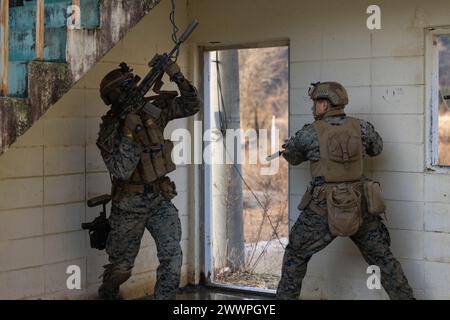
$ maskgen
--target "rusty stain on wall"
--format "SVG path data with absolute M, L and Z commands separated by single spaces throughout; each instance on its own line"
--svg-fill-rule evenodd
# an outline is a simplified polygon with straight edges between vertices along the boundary
M 36 40 L 35 44 L 36 50 L 36 59 L 39 60 L 43 60 L 44 58 L 44 0 L 37 0 L 36 13 Z
M 27 67 L 28 77 L 28 82 L 27 86 L 28 94 L 27 98 L 16 98 L 6 97 L 0 98 L 0 155 L 21 135 L 25 132 L 83 76 L 134 26 L 152 9 L 162 0 L 100 0 L 100 27 L 92 29 L 67 30 L 66 59 L 67 63 L 60 63 L 37 61 L 30 62 Z
M 67 63 L 53 63 L 34 61 L 28 65 L 29 75 L 29 84 L 28 88 L 29 96 L 28 100 L 30 105 L 29 112 L 29 116 L 30 122 L 35 122 L 47 111 L 49 107 L 58 101 L 71 87 L 73 83 L 72 77 Z
M 118 0 L 108 1 L 103 0 L 100 5 L 101 11 L 101 17 L 100 28 L 96 29 L 91 29 L 73 30 L 68 32 L 67 45 L 67 61 L 71 67 L 73 77 L 75 81 L 79 80 L 95 63 L 109 51 L 112 46 L 116 43 L 146 14 L 160 2 L 160 0 L 122 1 Z M 80 56 L 84 56 L 84 60 L 80 60 Z
M 8 41 L 8 33 L 4 31 L 9 29 L 9 9 L 7 1 L 3 1 L 0 6 L 0 42 L 3 49 L 0 49 L 0 86 L 1 84 L 0 96 L 6 96 L 8 92 L 8 86 L 7 82 L 8 76 L 8 59 L 9 61 L 8 54 L 9 50 Z
M 28 103 L 25 99 L 17 98 L 8 98 L 0 97 L 0 150 L 4 150 L 12 143 L 11 139 L 15 139 L 19 136 L 23 134 L 30 126 L 29 111 L 29 107 Z

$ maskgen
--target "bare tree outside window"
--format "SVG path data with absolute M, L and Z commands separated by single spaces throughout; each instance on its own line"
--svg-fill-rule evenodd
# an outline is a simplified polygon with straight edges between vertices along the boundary
M 250 164 L 246 162 L 238 166 L 213 166 L 212 176 L 214 219 L 213 242 L 215 246 L 213 257 L 214 261 L 214 282 L 256 288 L 275 289 L 279 281 L 284 250 L 287 243 L 288 231 L 288 163 L 281 158 L 278 172 L 274 175 L 261 175 L 261 168 L 267 164 Z M 245 132 L 254 129 L 257 135 L 246 141 L 243 150 L 246 154 L 257 150 L 259 144 L 262 143 L 259 130 L 265 129 L 271 137 L 273 129 L 279 130 L 279 146 L 283 144 L 288 135 L 289 75 L 288 47 L 223 50 L 211 53 L 212 86 L 213 108 L 221 127 L 232 128 L 239 128 Z
M 439 129 L 438 164 L 442 166 L 450 166 L 450 35 L 441 35 L 437 37 L 439 54 L 438 52 L 439 64 Z

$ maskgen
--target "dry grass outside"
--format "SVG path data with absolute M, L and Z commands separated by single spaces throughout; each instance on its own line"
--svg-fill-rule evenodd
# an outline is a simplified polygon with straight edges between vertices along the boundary
M 254 243 L 263 240 L 275 240 L 273 234 L 274 230 L 266 218 L 264 222 L 261 212 L 261 209 L 255 208 L 246 208 L 244 212 L 244 239 L 246 243 Z M 271 220 L 278 224 L 279 221 L 279 227 L 277 228 L 278 236 L 284 238 L 288 236 L 288 216 L 284 212 L 285 209 L 280 205 L 274 208 L 274 214 L 269 214 Z M 259 230 L 261 234 L 258 239 L 258 234 Z
M 271 274 L 262 274 L 252 273 L 244 271 L 238 271 L 240 272 L 228 273 L 224 273 L 217 275 L 216 279 L 217 283 L 228 284 L 232 283 L 234 285 L 246 287 L 266 289 L 271 289 L 276 290 L 277 287 L 280 280 L 279 276 Z
M 450 104 L 449 106 L 450 100 L 445 98 L 450 94 L 450 35 L 443 35 L 438 38 L 439 46 L 439 87 L 441 103 L 439 107 L 439 122 L 438 124 L 439 128 L 438 161 L 439 165 L 446 166 L 450 166 Z
M 446 166 L 450 166 L 450 114 L 447 112 L 441 112 L 439 115 L 439 142 L 438 159 L 439 165 Z

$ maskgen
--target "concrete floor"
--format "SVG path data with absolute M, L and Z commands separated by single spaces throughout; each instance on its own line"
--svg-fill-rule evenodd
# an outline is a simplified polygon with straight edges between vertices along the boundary
M 189 286 L 184 288 L 179 289 L 177 296 L 177 300 L 270 300 L 275 299 L 267 295 L 253 294 L 255 293 L 240 292 L 232 290 L 228 290 L 219 288 L 215 288 L 200 286 Z M 142 300 L 149 300 L 153 299 L 153 297 L 147 297 Z

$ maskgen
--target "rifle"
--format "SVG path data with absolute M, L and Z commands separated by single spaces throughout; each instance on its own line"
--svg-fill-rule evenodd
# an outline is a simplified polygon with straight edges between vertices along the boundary
M 277 152 L 267 157 L 266 160 L 267 161 L 269 162 L 274 160 L 279 157 L 285 152 L 283 151 L 277 151 Z
M 113 107 L 114 108 L 119 111 L 119 119 L 124 120 L 131 111 L 138 111 L 144 106 L 147 101 L 145 96 L 152 87 L 154 92 L 158 93 L 162 85 L 162 76 L 163 78 L 165 68 L 171 60 L 173 56 L 179 49 L 182 44 L 187 40 L 199 23 L 194 19 L 184 32 L 177 42 L 175 46 L 169 53 L 165 53 L 161 55 L 156 54 L 154 58 L 148 64 L 151 69 L 141 82 L 137 86 L 133 85 L 129 91 L 123 93 Z M 138 75 L 133 80 L 133 84 L 137 84 L 141 79 Z

